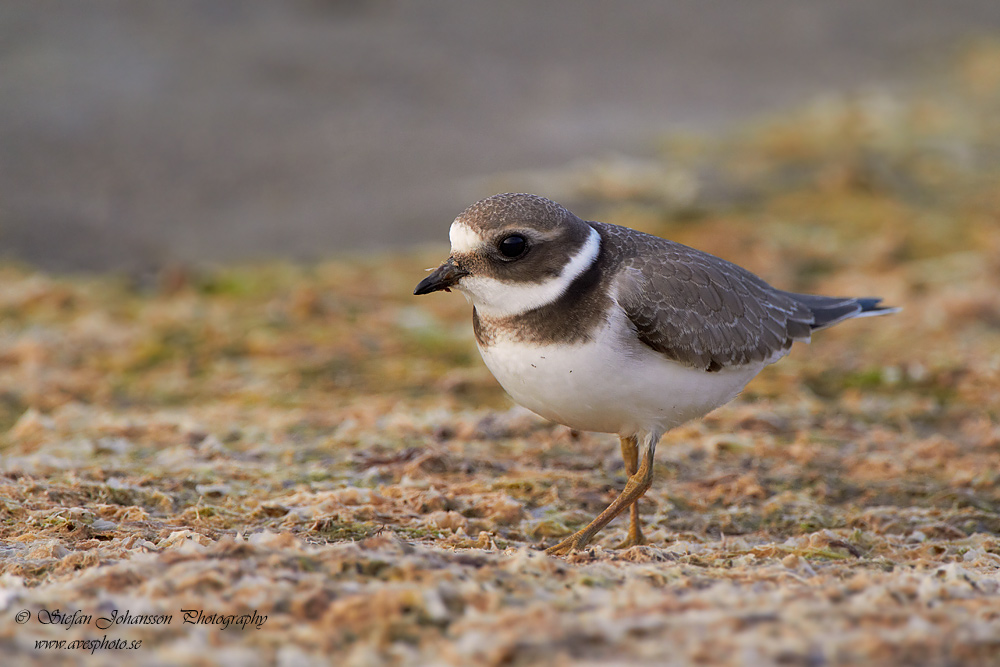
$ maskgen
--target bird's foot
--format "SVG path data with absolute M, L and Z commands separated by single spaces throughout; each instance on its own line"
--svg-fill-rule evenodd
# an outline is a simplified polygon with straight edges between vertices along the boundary
M 545 550 L 548 555 L 568 555 L 574 551 L 582 549 L 589 543 L 591 536 L 582 531 L 578 531 L 555 545 Z
M 630 530 L 625 540 L 614 546 L 613 549 L 622 550 L 635 546 L 648 544 L 648 541 L 642 533 L 641 530 L 636 531 Z

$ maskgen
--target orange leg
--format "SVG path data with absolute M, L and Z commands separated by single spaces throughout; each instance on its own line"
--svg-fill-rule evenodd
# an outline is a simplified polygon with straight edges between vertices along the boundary
M 642 526 L 638 510 L 639 499 L 637 499 L 629 506 L 630 512 L 630 524 L 626 539 L 614 547 L 618 549 L 626 549 L 632 546 L 647 544 L 647 540 L 642 533 Z M 621 450 L 627 473 L 630 477 L 636 473 L 638 468 L 638 443 L 635 436 L 620 437 Z
M 622 438 L 621 443 L 626 469 L 630 474 L 625 487 L 616 499 L 597 517 L 585 527 L 547 550 L 550 555 L 564 555 L 586 546 L 599 531 L 628 507 L 632 508 L 632 524 L 627 542 L 635 537 L 642 539 L 637 510 L 635 503 L 651 486 L 653 473 L 653 457 L 658 434 L 648 434 L 641 445 L 637 445 L 636 438 Z

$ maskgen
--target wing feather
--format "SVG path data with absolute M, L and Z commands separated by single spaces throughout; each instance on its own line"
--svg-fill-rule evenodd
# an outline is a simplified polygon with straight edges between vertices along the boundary
M 814 318 L 809 306 L 773 288 L 753 274 L 726 261 L 677 243 L 603 224 L 601 231 L 624 249 L 622 270 L 615 286 L 617 301 L 635 328 L 638 337 L 646 345 L 676 361 L 706 370 L 775 360 L 786 353 L 794 340 L 808 340 Z

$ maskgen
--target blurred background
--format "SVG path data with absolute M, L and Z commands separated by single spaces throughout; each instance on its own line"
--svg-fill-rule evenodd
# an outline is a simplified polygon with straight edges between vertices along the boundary
M 561 186 L 558 174 L 596 159 L 620 165 L 639 179 L 669 133 L 713 134 L 834 90 L 904 90 L 928 79 L 972 39 L 1000 32 L 1000 4 L 994 0 L 915 1 L 757 0 L 751 3 L 638 0 L 626 3 L 532 2 L 477 3 L 379 0 L 56 3 L 31 0 L 0 4 L 0 256 L 56 271 L 154 271 L 165 265 L 279 257 L 307 260 L 346 253 L 445 241 L 448 222 L 470 202 L 500 190 L 534 190 L 574 206 L 579 193 Z

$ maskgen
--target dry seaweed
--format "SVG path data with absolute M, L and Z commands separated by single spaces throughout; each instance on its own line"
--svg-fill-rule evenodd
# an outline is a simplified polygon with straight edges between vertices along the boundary
M 640 504 L 651 545 L 615 552 L 626 526 L 615 521 L 587 551 L 559 560 L 537 551 L 581 525 L 612 498 L 625 480 L 614 437 L 569 431 L 511 406 L 477 357 L 466 302 L 457 298 L 411 299 L 410 288 L 439 254 L 169 272 L 155 290 L 108 278 L 59 278 L 16 267 L 0 269 L 0 551 L 0 604 L 8 620 L 26 609 L 29 621 L 0 625 L 2 652 L 27 664 L 66 661 L 179 664 L 555 664 L 571 661 L 688 664 L 996 664 L 1000 659 L 1000 118 L 1000 50 L 986 45 L 970 51 L 946 96 L 831 98 L 723 140 L 666 142 L 663 178 L 624 185 L 614 165 L 578 177 L 578 191 L 599 204 L 600 217 L 652 231 L 735 260 L 789 290 L 883 296 L 905 310 L 889 319 L 853 322 L 826 333 L 760 375 L 737 402 L 667 434 L 659 448 L 655 484 Z M 142 642 L 134 649 L 40 649 L 36 642 L 103 638 Z M 96 624 L 124 613 L 173 616 L 172 623 Z M 183 610 L 198 610 L 212 622 L 185 623 Z

